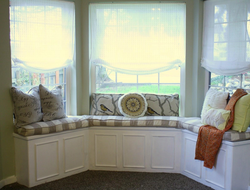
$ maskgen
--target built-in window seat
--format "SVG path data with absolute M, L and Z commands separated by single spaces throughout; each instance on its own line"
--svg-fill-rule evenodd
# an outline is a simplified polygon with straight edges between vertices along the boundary
M 171 116 L 146 116 L 138 118 L 131 118 L 120 116 L 108 116 L 86 115 L 84 116 L 72 117 L 46 122 L 39 122 L 26 126 L 21 127 L 13 135 L 15 140 L 16 158 L 16 172 L 17 182 L 26 186 L 30 187 L 65 177 L 88 170 L 132 171 L 145 172 L 157 172 L 180 173 L 197 181 L 213 188 L 221 190 L 224 189 L 248 189 L 250 180 L 250 128 L 244 133 L 235 132 L 231 130 L 225 133 L 222 144 L 217 157 L 216 165 L 211 169 L 203 167 L 203 162 L 194 159 L 196 142 L 198 129 L 202 125 L 199 118 L 186 118 Z

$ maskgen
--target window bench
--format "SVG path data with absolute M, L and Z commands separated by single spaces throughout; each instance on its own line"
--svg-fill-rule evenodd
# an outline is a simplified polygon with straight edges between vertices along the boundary
M 15 140 L 16 158 L 16 172 L 17 182 L 26 186 L 31 187 L 44 183 L 62 178 L 88 170 L 130 171 L 145 172 L 157 172 L 180 173 L 203 184 L 219 190 L 249 189 L 250 175 L 250 130 L 244 133 L 240 133 L 231 131 L 225 133 L 223 142 L 217 157 L 217 163 L 213 169 L 208 169 L 203 166 L 203 162 L 194 159 L 195 150 L 198 128 L 202 125 L 199 118 L 188 118 L 161 116 L 142 117 L 137 119 L 126 118 L 122 116 L 85 116 L 70 118 L 73 123 L 59 125 L 61 121 L 53 121 L 54 125 L 45 124 L 39 127 L 36 125 L 25 127 L 13 134 Z M 31 135 L 37 132 L 41 134 Z

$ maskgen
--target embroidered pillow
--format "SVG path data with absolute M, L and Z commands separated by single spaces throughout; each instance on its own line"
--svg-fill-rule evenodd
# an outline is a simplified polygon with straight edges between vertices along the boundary
M 241 132 L 245 132 L 249 126 L 250 124 L 250 94 L 249 94 L 240 98 L 237 102 L 235 106 L 235 110 L 234 121 L 232 129 L 233 130 Z
M 59 86 L 56 87 L 51 90 L 49 90 L 42 85 L 40 83 L 39 88 L 41 101 L 41 105 L 43 114 L 43 121 L 49 121 L 66 117 L 63 106 L 62 88 L 63 87 Z
M 91 105 L 91 110 L 90 114 L 93 115 L 122 115 L 119 110 L 118 106 L 118 102 L 119 98 L 124 94 L 105 94 L 93 93 L 91 97 L 92 100 Z
M 208 106 L 205 113 L 203 114 L 201 118 L 201 122 L 206 125 L 210 125 L 215 127 L 221 130 L 225 129 L 225 128 L 230 117 L 230 111 L 228 110 L 212 108 L 209 104 Z
M 150 94 L 143 94 L 148 104 L 146 115 L 153 116 L 179 116 L 179 94 L 166 95 Z
M 201 117 L 205 114 L 208 108 L 208 104 L 209 105 L 213 108 L 220 109 L 225 109 L 229 95 L 229 93 L 227 92 L 223 92 L 215 90 L 211 88 L 207 91 L 203 105 L 202 111 L 201 113 Z
M 16 127 L 20 127 L 32 123 L 37 122 L 42 120 L 43 115 L 41 111 L 40 97 L 39 92 L 39 88 L 38 86 L 30 89 L 28 93 L 25 93 L 21 91 L 14 87 L 12 87 L 10 91 L 12 96 L 14 112 L 14 122 Z
M 128 94 L 124 94 L 121 98 L 120 96 L 118 103 L 118 107 L 123 116 L 135 118 L 139 117 L 144 116 L 146 111 L 147 111 L 147 102 L 145 98 L 142 94 L 136 93 L 126 93 Z

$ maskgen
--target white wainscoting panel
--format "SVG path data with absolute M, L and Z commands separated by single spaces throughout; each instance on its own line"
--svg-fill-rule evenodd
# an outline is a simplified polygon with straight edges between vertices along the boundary
M 226 178 L 226 169 L 227 161 L 226 159 L 227 155 L 226 155 L 227 153 L 225 149 L 220 148 L 220 149 L 217 156 L 216 161 L 216 162 L 215 166 L 211 169 L 205 168 L 205 179 L 206 181 L 215 185 L 222 188 L 225 188 Z
M 151 141 L 151 168 L 158 169 L 174 169 L 175 163 L 175 137 L 173 136 L 152 136 Z
M 136 135 L 131 134 L 125 135 L 123 135 L 123 139 L 122 144 L 123 142 L 123 149 L 122 147 L 123 153 L 123 167 L 126 168 L 145 168 L 145 139 L 146 139 L 145 135 L 140 135 L 134 134 Z
M 198 160 L 195 160 L 195 154 L 196 140 L 194 140 L 190 138 L 185 138 L 184 145 L 184 149 L 181 151 L 184 151 L 184 171 L 195 177 L 201 178 L 202 168 L 202 162 Z
M 117 159 L 118 161 L 117 154 L 118 150 L 117 143 L 117 135 L 115 134 L 95 134 L 95 166 L 104 167 L 102 166 L 109 167 L 117 167 Z
M 84 135 L 77 135 L 79 136 L 75 136 L 63 139 L 64 145 L 64 171 L 65 173 L 79 169 L 84 167 L 84 161 L 85 163 L 84 156 L 84 145 L 85 147 L 84 140 Z
M 55 176 L 59 175 L 59 140 L 54 140 L 56 141 L 50 141 L 42 143 L 39 143 L 35 144 L 35 157 L 36 163 L 35 161 L 36 171 L 36 179 L 37 181 L 41 180 Z

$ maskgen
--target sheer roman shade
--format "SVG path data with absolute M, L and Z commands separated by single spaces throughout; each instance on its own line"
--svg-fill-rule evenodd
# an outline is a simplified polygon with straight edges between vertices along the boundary
M 186 5 L 183 3 L 161 3 L 155 4 L 147 3 L 135 4 L 137 3 L 129 4 L 111 3 L 113 4 L 90 4 L 90 64 L 101 65 L 121 73 L 134 74 L 149 74 L 169 70 L 177 67 L 184 63 L 185 57 L 185 15 Z
M 204 13 L 203 44 L 201 65 L 209 71 L 214 73 L 218 75 L 235 75 L 250 71 L 250 4 L 250 0 L 211 0 L 204 2 Z
M 12 64 L 15 66 L 20 66 L 32 72 L 50 72 L 58 70 L 67 66 L 73 62 L 75 47 L 75 18 L 74 3 L 72 2 L 53 0 L 10 0 L 10 19 L 11 41 L 11 48 Z

